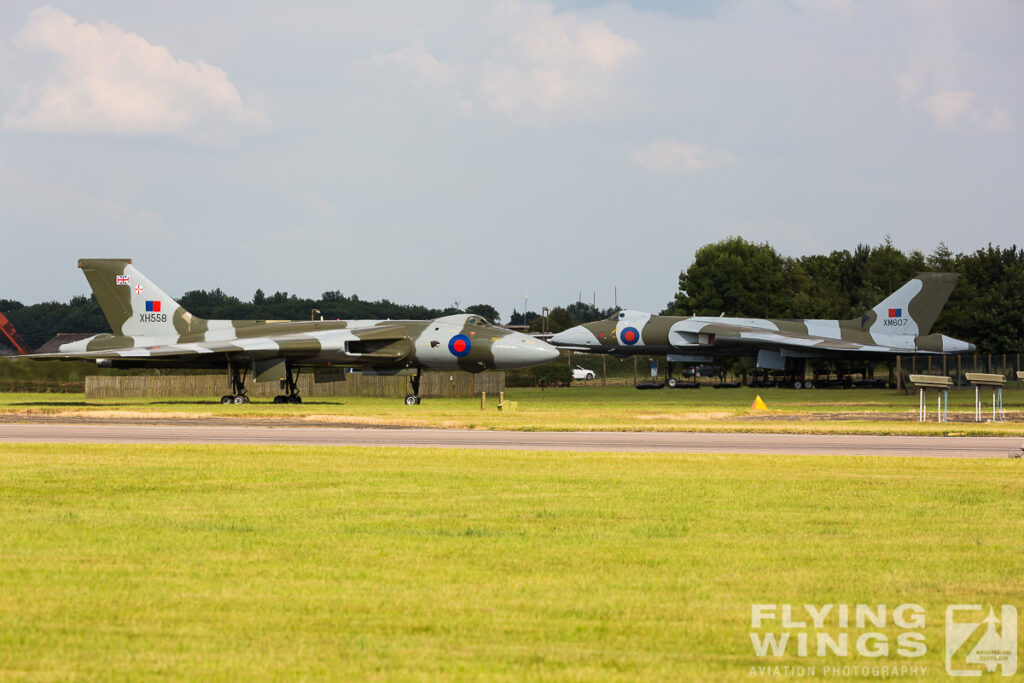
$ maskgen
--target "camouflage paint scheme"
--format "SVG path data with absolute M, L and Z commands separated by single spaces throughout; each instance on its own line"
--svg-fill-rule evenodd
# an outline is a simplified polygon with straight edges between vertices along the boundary
M 694 363 L 710 362 L 717 356 L 756 356 L 759 368 L 784 370 L 786 358 L 866 358 L 909 353 L 950 354 L 973 352 L 975 345 L 938 334 L 928 334 L 959 278 L 956 273 L 920 273 L 864 315 L 851 320 L 807 320 L 661 316 L 626 309 L 608 319 L 574 327 L 553 336 L 550 341 L 553 345 L 570 350 L 620 355 L 667 355 L 669 362 Z
M 531 366 L 556 359 L 559 351 L 543 341 L 493 325 L 478 315 L 460 314 L 429 320 L 338 320 L 334 321 L 208 320 L 192 315 L 138 271 L 129 259 L 83 259 L 78 261 L 114 333 L 100 334 L 61 346 L 58 353 L 23 356 L 32 359 L 92 359 L 107 367 L 251 368 L 256 381 L 280 380 L 293 368 L 355 367 L 382 374 L 392 374 L 407 369 L 433 368 L 473 372 Z

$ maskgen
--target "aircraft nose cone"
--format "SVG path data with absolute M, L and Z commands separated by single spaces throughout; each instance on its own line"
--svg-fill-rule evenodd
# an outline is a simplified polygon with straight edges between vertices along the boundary
M 967 344 L 968 348 L 968 352 L 973 354 L 976 350 L 976 345 L 972 343 Z
M 599 341 L 592 332 L 582 325 L 578 325 L 556 334 L 550 338 L 550 342 L 557 346 L 586 347 L 599 345 Z
M 492 351 L 496 368 L 516 368 L 537 365 L 553 360 L 558 357 L 559 353 L 558 349 L 543 341 L 521 333 L 513 333 L 494 343 L 492 347 Z

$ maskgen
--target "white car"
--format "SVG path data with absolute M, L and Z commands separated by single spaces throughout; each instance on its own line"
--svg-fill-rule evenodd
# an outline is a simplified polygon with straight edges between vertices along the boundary
M 595 373 L 591 370 L 584 368 L 578 365 L 572 370 L 574 380 L 584 380 L 589 381 L 595 379 Z

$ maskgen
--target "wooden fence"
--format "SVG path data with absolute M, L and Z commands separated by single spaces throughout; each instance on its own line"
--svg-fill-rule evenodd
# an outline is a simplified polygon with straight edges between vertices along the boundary
M 225 375 L 175 375 L 171 376 L 86 376 L 85 389 L 86 398 L 145 398 L 221 396 L 231 392 Z M 299 375 L 297 383 L 303 397 L 351 396 L 401 398 L 410 393 L 410 375 L 365 375 L 353 373 L 346 376 L 346 381 L 316 384 L 311 375 Z M 505 389 L 505 373 L 498 371 L 473 374 L 462 372 L 424 371 L 421 381 L 420 396 L 427 398 L 462 398 L 477 395 L 484 391 L 494 395 Z M 270 398 L 282 393 L 278 382 L 251 383 L 247 384 L 250 397 Z
M 81 381 L 58 381 L 40 380 L 2 379 L 0 383 L 0 392 L 48 393 L 83 393 L 85 383 Z

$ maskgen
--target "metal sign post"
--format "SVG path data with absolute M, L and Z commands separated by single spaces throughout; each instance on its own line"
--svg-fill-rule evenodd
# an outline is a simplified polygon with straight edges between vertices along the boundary
M 1007 378 L 1001 374 L 985 373 L 966 373 L 965 377 L 975 388 L 975 421 L 982 422 L 982 409 L 981 388 L 992 388 L 992 422 L 1005 421 L 1005 412 L 1002 399 L 1002 390 Z
M 952 379 L 947 376 L 923 375 L 912 374 L 908 378 L 910 383 L 919 389 L 919 421 L 924 422 L 927 418 L 927 389 L 937 389 L 937 422 L 948 422 L 948 390 L 953 384 Z

